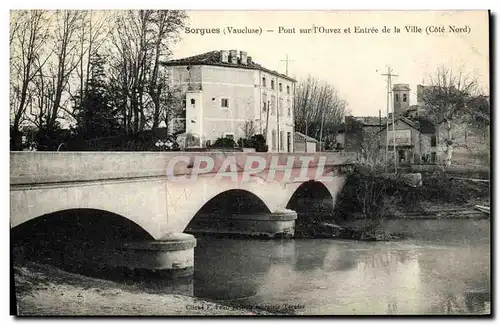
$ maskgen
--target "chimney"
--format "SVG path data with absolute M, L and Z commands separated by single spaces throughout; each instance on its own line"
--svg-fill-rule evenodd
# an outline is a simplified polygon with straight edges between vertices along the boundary
M 228 63 L 228 51 L 226 50 L 222 50 L 220 51 L 221 61 L 223 63 Z
M 240 51 L 240 57 L 242 66 L 243 65 L 247 65 L 248 61 L 247 63 L 247 52 L 243 51 Z
M 252 57 L 251 56 L 247 56 L 247 63 L 249 66 L 252 62 Z
M 230 52 L 230 59 L 232 64 L 237 64 L 237 50 L 232 50 L 228 51 Z

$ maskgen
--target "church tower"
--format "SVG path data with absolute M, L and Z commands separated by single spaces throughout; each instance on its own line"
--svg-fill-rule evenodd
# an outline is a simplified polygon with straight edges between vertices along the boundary
M 409 97 L 410 93 L 410 89 L 408 84 L 395 84 L 393 88 L 393 105 L 394 111 L 396 116 L 400 116 L 404 114 L 409 109 L 410 105 L 410 99 Z

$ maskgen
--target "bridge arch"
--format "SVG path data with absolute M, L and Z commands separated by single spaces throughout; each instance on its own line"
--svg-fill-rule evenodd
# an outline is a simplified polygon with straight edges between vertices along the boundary
M 299 231 L 312 221 L 317 221 L 330 220 L 333 216 L 336 194 L 329 185 L 319 181 L 311 180 L 300 184 L 295 190 L 288 201 L 286 208 L 297 212 L 296 229 Z
M 59 266 L 66 269 L 87 262 L 98 256 L 105 249 L 130 242 L 138 242 L 154 240 L 149 232 L 133 221 L 123 216 L 106 211 L 93 209 L 69 209 L 45 214 L 37 217 L 11 228 L 11 236 L 16 258 L 40 261 Z
M 127 238 L 131 240 L 136 239 L 153 239 L 152 234 L 135 222 L 121 215 L 108 211 L 98 209 L 78 208 L 55 211 L 38 216 L 15 226 L 11 230 L 13 235 L 20 235 L 30 230 L 45 230 L 50 231 L 50 227 L 55 225 L 64 224 L 64 226 L 86 228 L 94 227 L 94 230 L 98 231 L 101 230 L 108 234 L 107 237 L 118 235 L 123 238 Z
M 275 212 L 282 201 L 282 192 L 277 184 L 265 184 L 260 180 L 253 177 L 247 182 L 238 182 L 221 180 L 217 181 L 210 177 L 198 177 L 197 182 L 181 181 L 167 181 L 167 199 L 169 224 L 171 228 L 182 231 L 205 205 L 215 198 L 219 199 L 226 195 L 237 197 L 242 195 L 257 205 L 261 207 L 260 212 L 264 206 L 266 212 Z M 230 200 L 227 203 L 235 203 Z M 249 207 L 253 207 L 250 203 Z
M 141 227 L 155 239 L 161 238 L 167 231 L 166 208 L 164 200 L 165 196 L 165 186 L 161 180 L 142 180 L 142 182 L 126 181 L 116 181 L 84 182 L 78 184 L 53 186 L 49 185 L 37 184 L 29 187 L 21 186 L 11 187 L 10 199 L 11 217 L 11 228 L 15 227 L 38 217 L 57 213 L 61 211 L 81 209 L 86 210 L 105 211 L 125 218 Z
M 197 229 L 217 227 L 217 222 L 223 221 L 233 215 L 246 215 L 266 213 L 270 213 L 271 211 L 263 199 L 261 199 L 258 195 L 247 190 L 235 188 L 222 191 L 214 195 L 200 206 L 187 225 L 185 229 Z

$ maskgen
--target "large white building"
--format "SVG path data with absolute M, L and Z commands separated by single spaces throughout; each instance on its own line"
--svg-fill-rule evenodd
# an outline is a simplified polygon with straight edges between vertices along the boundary
M 267 69 L 253 61 L 244 51 L 230 50 L 217 50 L 190 57 L 169 61 L 163 64 L 169 69 L 170 85 L 173 89 L 178 89 L 185 109 L 185 131 L 199 138 L 201 147 L 212 144 L 219 137 L 232 137 L 235 141 L 245 137 L 245 126 L 253 122 L 256 134 L 262 134 L 266 137 L 270 152 L 293 152 L 294 144 L 294 132 L 293 101 L 296 80 L 280 73 Z

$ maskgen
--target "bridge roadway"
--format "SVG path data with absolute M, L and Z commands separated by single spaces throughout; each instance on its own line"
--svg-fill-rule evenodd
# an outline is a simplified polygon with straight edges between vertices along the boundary
M 195 237 L 183 232 L 191 220 L 207 202 L 229 191 L 239 190 L 257 197 L 267 207 L 267 212 L 256 218 L 245 216 L 227 216 L 237 220 L 242 233 L 262 233 L 270 235 L 293 235 L 296 213 L 286 208 L 292 196 L 302 184 L 312 181 L 322 183 L 330 194 L 334 205 L 337 194 L 343 186 L 346 174 L 353 162 L 354 155 L 349 153 L 311 153 L 307 154 L 180 152 L 171 153 L 163 152 L 10 152 L 10 222 L 12 228 L 39 217 L 62 211 L 76 209 L 90 209 L 106 211 L 128 219 L 149 233 L 154 240 L 147 242 L 135 242 L 127 243 L 102 258 L 100 262 L 135 270 L 154 270 L 169 275 L 193 273 L 193 249 L 196 244 Z

